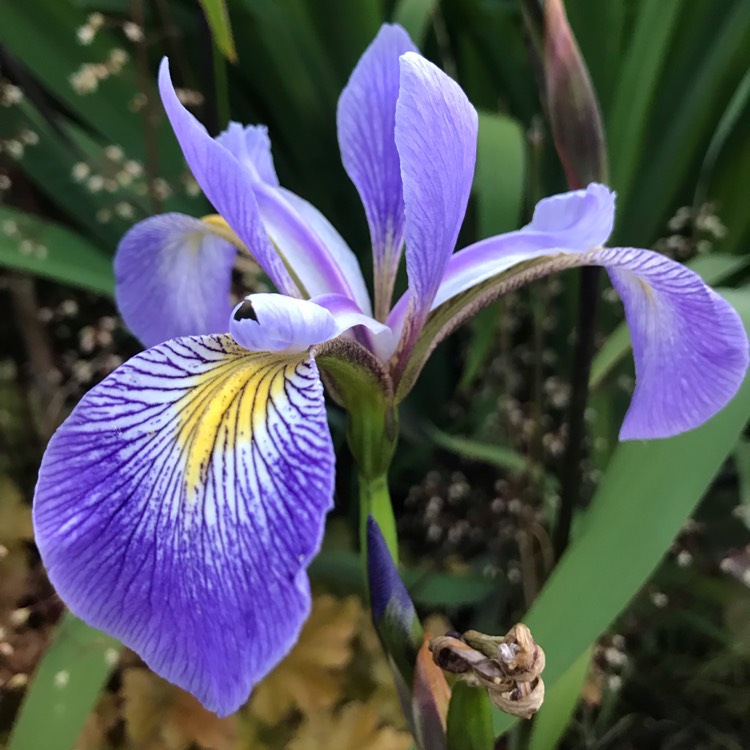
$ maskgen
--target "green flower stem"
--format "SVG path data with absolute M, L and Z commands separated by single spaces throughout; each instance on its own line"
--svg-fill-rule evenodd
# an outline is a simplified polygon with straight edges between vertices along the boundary
M 371 514 L 378 524 L 395 564 L 398 564 L 398 544 L 396 524 L 388 487 L 387 474 L 381 474 L 373 478 L 368 477 L 360 473 L 359 477 L 360 511 L 360 546 L 365 572 L 365 576 L 367 580 L 367 531 L 367 517 Z

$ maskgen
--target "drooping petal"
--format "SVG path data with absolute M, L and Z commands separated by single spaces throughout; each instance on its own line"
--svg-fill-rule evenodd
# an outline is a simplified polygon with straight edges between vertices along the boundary
M 556 252 L 582 252 L 605 243 L 611 232 L 614 220 L 615 194 L 604 185 L 593 183 L 584 190 L 571 191 L 543 199 L 536 206 L 532 221 L 520 230 L 491 237 L 468 246 L 450 257 L 431 307 L 433 310 L 448 300 L 521 263 Z M 411 294 L 408 290 L 394 306 L 387 322 L 397 334 L 402 330 L 408 309 Z
M 647 439 L 671 436 L 699 426 L 726 405 L 742 383 L 748 363 L 748 340 L 739 317 L 729 304 L 703 283 L 699 276 L 686 267 L 652 251 L 629 248 L 597 248 L 584 253 L 560 247 L 511 255 L 505 252 L 498 258 L 496 273 L 446 300 L 434 310 L 414 350 L 398 386 L 397 401 L 405 396 L 430 353 L 450 332 L 492 300 L 525 284 L 555 272 L 578 266 L 592 265 L 605 267 L 622 297 L 631 334 L 636 365 L 636 389 L 620 435 L 621 439 Z
M 216 141 L 233 154 L 242 165 L 252 172 L 253 179 L 261 181 L 273 186 L 278 186 L 279 182 L 275 170 L 267 128 L 261 125 L 249 126 L 244 126 L 236 122 L 230 122 L 226 130 L 216 137 Z
M 302 356 L 258 354 L 243 350 L 227 335 L 177 339 L 161 344 L 133 358 L 88 393 L 51 440 L 42 464 L 34 502 L 35 537 L 52 583 L 73 612 L 92 625 L 110 633 L 141 655 L 155 671 L 196 695 L 210 709 L 223 715 L 238 709 L 252 688 L 290 649 L 311 607 L 306 566 L 319 547 L 326 513 L 332 502 L 334 461 L 320 380 L 314 362 Z
M 417 49 L 404 29 L 396 25 L 383 25 L 376 37 L 361 57 L 339 99 L 337 114 L 338 135 L 343 164 L 362 200 L 370 231 L 374 257 L 376 315 L 383 319 L 389 307 L 403 243 L 404 223 L 403 193 L 399 158 L 395 138 L 396 105 L 400 83 L 399 57 L 406 52 Z
M 735 395 L 744 378 L 748 363 L 748 342 L 744 327 L 736 312 L 725 300 L 704 284 L 697 274 L 659 254 L 630 248 L 607 248 L 593 255 L 597 264 L 607 268 L 613 284 L 623 300 L 632 341 L 636 370 L 636 387 L 620 432 L 620 439 L 642 439 L 668 437 L 698 426 L 715 414 Z
M 471 187 L 476 154 L 477 114 L 458 85 L 431 63 L 413 52 L 401 56 L 400 92 L 396 110 L 396 142 L 400 158 L 405 204 L 406 261 L 411 298 L 400 345 L 405 359 L 426 318 L 455 244 L 464 216 Z
M 263 227 L 253 189 L 253 181 L 251 171 L 241 164 L 233 154 L 209 135 L 204 128 L 179 102 L 170 78 L 168 60 L 164 58 L 159 69 L 159 88 L 163 104 L 191 171 L 208 199 L 250 251 L 266 274 L 281 292 L 293 296 L 299 296 L 299 291 L 282 261 L 272 246 Z
M 214 234 L 209 224 L 183 214 L 171 213 L 152 217 L 137 224 L 127 232 L 120 243 L 114 261 L 117 304 L 126 324 L 146 347 L 180 336 L 227 332 L 227 320 L 231 307 L 230 296 L 231 274 L 237 250 L 233 245 Z
M 230 333 L 239 344 L 249 350 L 258 351 L 301 352 L 314 345 L 333 339 L 354 326 L 363 325 L 374 333 L 386 335 L 391 333 L 388 327 L 361 312 L 354 301 L 341 295 L 325 295 L 309 300 L 300 300 L 276 294 L 258 293 L 249 295 L 234 308 L 229 325 Z

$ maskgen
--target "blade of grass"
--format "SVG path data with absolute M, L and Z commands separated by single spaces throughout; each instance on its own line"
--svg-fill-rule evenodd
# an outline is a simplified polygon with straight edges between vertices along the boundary
M 505 447 L 486 443 L 473 439 L 449 434 L 435 427 L 434 427 L 429 429 L 428 434 L 430 438 L 437 446 L 468 460 L 484 463 L 505 470 L 521 472 L 528 469 L 528 461 L 523 455 Z
M 710 137 L 714 124 L 719 118 L 741 74 L 736 72 L 737 63 L 750 43 L 750 4 L 741 1 L 728 10 L 720 25 L 712 34 L 712 43 L 706 46 L 704 55 L 698 67 L 690 69 L 688 78 L 683 81 L 684 95 L 680 98 L 678 107 L 669 112 L 668 126 L 662 129 L 656 146 L 643 154 L 634 156 L 638 161 L 629 165 L 633 170 L 638 169 L 638 189 L 634 183 L 625 184 L 625 197 L 618 227 L 627 233 L 626 242 L 638 244 L 651 241 L 674 209 L 679 200 L 690 200 L 690 190 L 699 170 L 701 154 Z M 688 195 L 683 198 L 679 195 L 686 184 Z M 658 190 L 648 190 L 641 186 L 658 186 Z M 613 185 L 620 192 L 620 183 L 615 181 Z M 652 119 L 648 124 L 653 128 L 655 123 Z
M 199 0 L 209 26 L 215 44 L 222 54 L 231 62 L 236 63 L 238 58 L 228 11 L 224 0 Z
M 750 70 L 747 70 L 720 119 L 705 155 L 701 170 L 699 182 L 697 186 L 693 205 L 696 210 L 706 200 L 708 183 L 717 160 L 729 136 L 736 126 L 740 116 L 750 100 Z
M 552 750 L 557 747 L 577 706 L 580 695 L 587 676 L 593 648 L 587 648 L 550 690 L 546 691 L 543 707 L 535 718 L 528 750 Z
M 117 662 L 121 646 L 117 641 L 86 625 L 70 613 L 66 613 L 58 627 L 51 643 L 34 675 L 23 702 L 6 750 L 71 750 L 95 704 L 101 690 Z

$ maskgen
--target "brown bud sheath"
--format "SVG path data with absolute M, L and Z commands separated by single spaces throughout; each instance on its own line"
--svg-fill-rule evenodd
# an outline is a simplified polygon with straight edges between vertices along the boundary
M 569 185 L 573 189 L 584 187 L 593 181 L 606 183 L 608 179 L 608 168 L 606 142 L 599 105 L 587 68 L 569 24 L 562 0 L 546 0 L 545 10 L 544 76 L 547 111 L 557 152 L 565 170 Z

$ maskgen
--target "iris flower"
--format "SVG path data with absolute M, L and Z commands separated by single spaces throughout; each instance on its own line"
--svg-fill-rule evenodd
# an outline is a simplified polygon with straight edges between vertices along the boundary
M 157 215 L 138 224 L 122 239 L 115 261 L 118 305 L 127 324 L 147 348 L 87 393 L 50 441 L 41 467 L 34 505 L 36 539 L 51 582 L 74 613 L 133 648 L 156 672 L 196 695 L 209 709 L 224 715 L 238 708 L 258 681 L 290 650 L 311 607 L 307 566 L 318 550 L 333 495 L 335 460 L 326 418 L 323 379 L 360 429 L 350 437 L 355 456 L 367 454 L 368 415 L 393 408 L 407 395 L 431 350 L 457 326 L 499 295 L 552 272 L 582 265 L 604 266 L 623 301 L 636 359 L 636 388 L 620 434 L 623 439 L 665 437 L 693 428 L 721 409 L 736 392 L 747 367 L 747 338 L 736 312 L 690 270 L 650 250 L 604 247 L 613 226 L 614 194 L 601 184 L 541 200 L 528 226 L 454 251 L 473 181 L 478 116 L 458 85 L 419 54 L 403 28 L 384 25 L 359 62 L 339 100 L 337 119 L 342 161 L 362 200 L 372 240 L 374 279 L 372 300 L 353 251 L 314 206 L 279 185 L 265 128 L 234 123 L 216 139 L 178 102 L 165 59 L 158 74 L 162 102 L 189 166 L 217 214 L 199 219 L 177 214 Z M 251 254 L 278 292 L 251 295 L 231 308 L 231 272 L 237 251 Z M 409 290 L 393 303 L 394 281 L 404 254 Z M 364 373 L 360 392 L 346 380 L 349 371 Z

